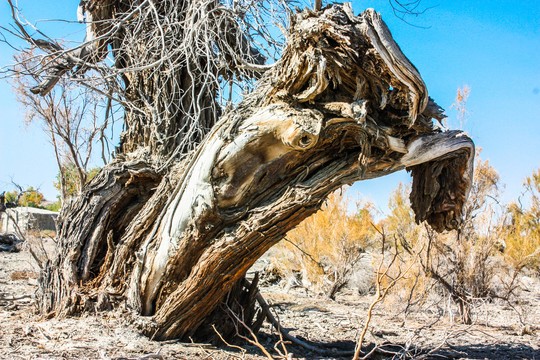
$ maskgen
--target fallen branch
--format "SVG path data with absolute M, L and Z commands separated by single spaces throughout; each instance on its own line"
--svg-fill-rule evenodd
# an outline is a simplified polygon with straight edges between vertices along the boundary
M 256 296 L 257 301 L 261 307 L 267 319 L 276 329 L 282 336 L 293 343 L 306 349 L 312 351 L 321 355 L 344 356 L 350 356 L 355 353 L 352 351 L 339 351 L 327 350 L 308 343 L 305 341 L 301 340 L 290 334 L 287 330 L 283 328 L 279 322 L 271 312 L 270 307 L 260 293 L 259 291 Z
M 243 320 L 234 312 L 229 308 L 227 307 L 228 312 L 230 316 L 231 316 L 248 331 L 252 338 L 252 339 L 240 334 L 236 323 L 235 326 L 237 329 L 237 336 L 245 340 L 251 344 L 259 348 L 263 353 L 269 360 L 273 360 L 275 359 L 261 343 L 259 342 L 257 337 L 249 326 L 247 326 Z
M 31 298 L 32 295 L 28 294 L 23 295 L 10 297 L 8 297 L 0 296 L 0 301 L 15 301 L 24 299 L 29 298 Z

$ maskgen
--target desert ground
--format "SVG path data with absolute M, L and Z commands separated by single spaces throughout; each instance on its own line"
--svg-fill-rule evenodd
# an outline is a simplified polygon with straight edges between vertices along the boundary
M 265 359 L 269 358 L 256 346 L 249 342 L 215 345 L 171 341 L 163 342 L 154 341 L 140 334 L 137 329 L 137 318 L 122 310 L 58 319 L 46 319 L 37 314 L 32 296 L 37 286 L 38 269 L 23 243 L 19 252 L 0 252 L 0 359 L 248 359 Z M 375 308 L 364 340 L 365 352 L 373 351 L 371 358 L 390 359 L 540 359 L 540 279 L 524 276 L 520 280 L 521 293 L 518 300 L 513 302 L 493 301 L 479 302 L 474 308 L 472 325 L 461 324 L 447 298 L 430 299 L 421 310 L 405 313 L 399 301 L 390 296 Z M 293 335 L 322 351 L 309 350 L 294 344 L 286 343 L 284 349 L 280 342 L 280 336 L 272 325 L 265 323 L 257 338 L 273 358 L 305 359 L 351 359 L 357 337 L 363 326 L 367 312 L 374 296 L 371 292 L 361 296 L 356 289 L 350 288 L 339 293 L 334 301 L 315 296 L 302 286 L 291 286 L 290 282 L 284 281 L 263 281 L 260 291 L 283 327 Z M 50 239 L 45 242 L 48 249 L 54 245 Z M 278 347 L 282 356 L 273 348 Z

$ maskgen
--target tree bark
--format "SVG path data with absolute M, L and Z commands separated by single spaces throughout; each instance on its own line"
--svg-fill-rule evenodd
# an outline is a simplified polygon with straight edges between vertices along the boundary
M 441 110 L 428 96 L 427 90 L 418 72 L 402 53 L 379 15 L 370 9 L 355 17 L 349 4 L 328 6 L 320 11 L 307 10 L 293 16 L 287 44 L 282 57 L 259 81 L 256 89 L 235 108 L 225 113 L 218 122 L 208 121 L 195 149 L 168 166 L 163 166 L 163 152 L 176 150 L 186 136 L 170 116 L 162 131 L 151 114 L 126 114 L 127 131 L 123 135 L 121 154 L 90 182 L 78 199 L 63 209 L 59 222 L 60 251 L 58 257 L 46 264 L 39 280 L 38 302 L 42 312 L 51 315 L 76 314 L 86 310 L 105 310 L 124 304 L 145 319 L 144 332 L 155 339 L 185 338 L 206 330 L 213 320 L 220 318 L 219 305 L 255 261 L 301 221 L 318 210 L 328 195 L 345 184 L 381 176 L 407 168 L 412 171 L 414 180 L 412 200 L 419 221 L 426 220 L 438 230 L 452 229 L 458 221 L 470 185 L 474 151 L 473 142 L 460 132 L 439 130 L 432 121 L 442 119 Z M 136 76 L 145 81 L 150 79 L 141 72 L 128 79 L 128 94 Z M 165 135 L 166 142 L 158 142 L 155 134 Z M 141 90 L 151 85 L 136 85 Z M 189 80 L 179 76 L 180 83 Z

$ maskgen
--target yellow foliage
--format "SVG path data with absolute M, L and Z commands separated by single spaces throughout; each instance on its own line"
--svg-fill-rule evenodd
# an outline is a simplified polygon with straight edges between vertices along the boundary
M 396 288 L 397 292 L 405 293 L 405 298 L 414 287 L 416 292 L 423 292 L 427 285 L 422 276 L 421 270 L 417 264 L 410 264 L 417 262 L 414 253 L 421 251 L 423 238 L 423 228 L 417 225 L 415 221 L 414 213 L 410 205 L 409 195 L 411 186 L 400 183 L 397 188 L 391 194 L 389 201 L 389 215 L 379 223 L 379 226 L 386 235 L 388 244 L 396 247 L 395 251 L 402 253 L 402 255 L 399 259 L 402 267 L 410 268 L 408 272 L 400 282 L 396 284 Z
M 41 204 L 45 196 L 40 192 L 32 187 L 30 187 L 24 191 L 23 190 L 21 195 L 18 191 L 10 192 L 6 193 L 5 196 L 7 202 L 17 202 L 16 205 L 26 207 L 40 207 Z
M 527 267 L 540 272 L 540 169 L 537 169 L 531 176 L 526 178 L 524 185 L 525 189 L 525 194 L 528 195 L 528 208 L 524 208 L 516 203 L 512 203 L 508 209 L 510 220 L 505 229 L 505 241 L 506 249 L 504 253 L 504 258 L 517 270 Z
M 322 209 L 304 221 L 287 234 L 286 240 L 280 244 L 281 248 L 293 256 L 283 259 L 282 265 L 289 270 L 300 270 L 304 281 L 317 293 L 326 292 L 331 298 L 338 289 L 345 284 L 354 266 L 359 260 L 362 253 L 373 243 L 375 232 L 372 213 L 373 209 L 371 204 L 357 205 L 356 211 L 352 214 L 348 208 L 348 201 L 340 194 L 336 192 L 330 196 Z
M 389 201 L 389 207 L 390 213 L 381 224 L 385 229 L 385 231 L 397 238 L 398 244 L 401 246 L 414 246 L 419 236 L 420 229 L 415 222 L 415 217 L 410 205 L 408 195 L 410 192 L 410 186 L 400 183 L 397 189 L 392 192 Z
M 471 90 L 469 85 L 465 84 L 462 88 L 458 88 L 456 97 L 455 102 L 451 107 L 456 109 L 458 113 L 457 118 L 460 124 L 460 129 L 463 129 L 467 121 L 468 116 L 468 112 L 466 109 L 466 104 L 470 94 Z
M 44 195 L 31 187 L 27 190 L 26 190 L 20 200 L 20 205 L 25 206 L 38 207 L 44 199 Z

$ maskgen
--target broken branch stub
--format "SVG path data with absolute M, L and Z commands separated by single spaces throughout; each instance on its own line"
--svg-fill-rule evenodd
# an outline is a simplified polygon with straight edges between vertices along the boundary
M 418 72 L 402 53 L 379 16 L 371 9 L 355 17 L 349 4 L 329 6 L 317 12 L 307 10 L 293 17 L 287 45 L 280 60 L 262 76 L 256 89 L 216 124 L 194 152 L 163 175 L 155 174 L 140 164 L 136 182 L 117 175 L 125 184 L 115 184 L 112 177 L 101 176 L 91 184 L 94 190 L 77 200 L 69 219 L 95 205 L 91 198 L 109 199 L 119 206 L 101 210 L 89 219 L 84 219 L 85 236 L 73 237 L 68 228 L 62 233 L 64 251 L 56 261 L 59 269 L 49 268 L 40 284 L 44 293 L 42 311 L 76 312 L 92 303 L 99 307 L 113 306 L 125 299 L 132 310 L 148 317 L 144 332 L 157 339 L 180 338 L 194 335 L 201 323 L 210 324 L 207 318 L 253 263 L 303 219 L 317 211 L 329 194 L 343 185 L 410 168 L 414 179 L 412 202 L 418 220 L 426 220 L 440 231 L 453 228 L 460 215 L 469 188 L 474 152 L 473 142 L 460 132 L 442 132 L 434 126 L 433 119 L 441 120 L 441 109 L 428 97 L 426 88 Z M 159 182 L 157 190 L 144 192 L 144 184 Z M 126 207 L 132 209 L 131 218 L 115 215 Z M 110 167 L 121 173 L 120 159 Z M 82 279 L 87 286 L 77 286 Z

